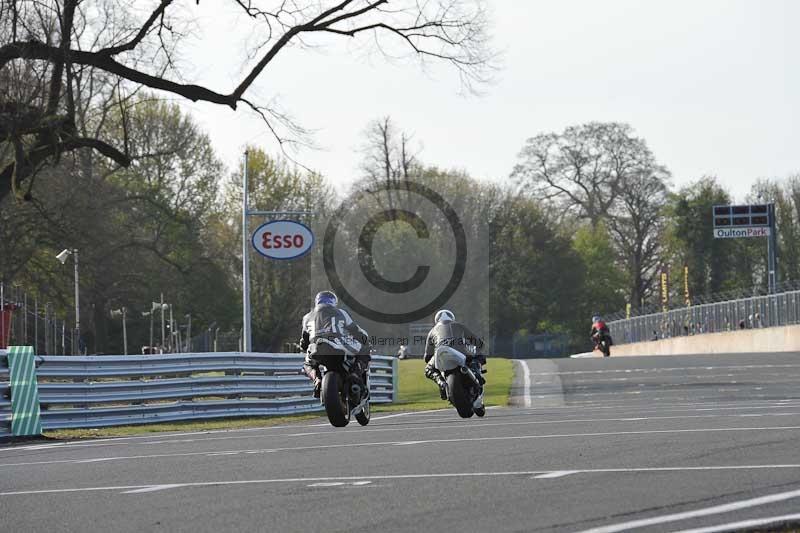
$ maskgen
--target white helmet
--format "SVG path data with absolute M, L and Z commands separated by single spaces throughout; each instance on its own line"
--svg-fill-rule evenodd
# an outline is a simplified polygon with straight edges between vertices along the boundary
M 446 309 L 442 309 L 437 312 L 435 316 L 435 323 L 444 322 L 451 322 L 455 320 L 454 312 Z

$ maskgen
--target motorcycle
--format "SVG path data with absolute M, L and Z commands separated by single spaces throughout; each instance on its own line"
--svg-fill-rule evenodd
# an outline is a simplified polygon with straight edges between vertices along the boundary
M 599 332 L 594 334 L 593 339 L 595 345 L 593 349 L 602 351 L 604 357 L 610 357 L 610 352 L 611 340 L 609 336 Z
M 335 427 L 342 427 L 347 426 L 353 416 L 361 426 L 366 426 L 370 422 L 369 371 L 365 370 L 358 375 L 350 372 L 350 365 L 345 364 L 346 355 L 315 355 L 315 359 L 324 367 L 321 389 L 321 400 L 330 423 Z M 358 364 L 353 359 L 352 364 Z
M 433 359 L 433 366 L 444 376 L 447 386 L 447 394 L 448 400 L 456 409 L 461 418 L 469 418 L 474 414 L 482 418 L 485 414 L 485 407 L 483 403 L 483 388 L 478 377 L 469 366 L 470 361 L 466 355 L 448 346 L 441 346 L 436 349 Z

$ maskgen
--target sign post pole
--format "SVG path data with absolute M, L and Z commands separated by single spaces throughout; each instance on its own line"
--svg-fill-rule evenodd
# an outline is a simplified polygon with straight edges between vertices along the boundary
M 777 273 L 777 265 L 776 254 L 777 250 L 775 215 L 775 203 L 769 203 L 768 209 L 770 234 L 767 239 L 768 243 L 768 292 L 773 295 L 776 291 Z
M 249 258 L 248 227 L 248 151 L 244 152 L 244 161 L 242 207 L 242 251 L 243 285 L 243 352 L 252 352 L 251 316 L 250 297 Z
M 270 218 L 285 216 L 305 216 L 314 215 L 313 211 L 290 210 L 284 211 L 267 211 L 255 209 L 251 211 L 248 207 L 249 165 L 249 153 L 245 150 L 244 157 L 242 195 L 242 263 L 243 285 L 243 306 L 242 351 L 247 352 L 252 352 L 252 338 L 251 315 L 249 256 L 250 246 L 255 247 L 257 251 L 268 257 L 280 259 L 293 259 L 303 254 L 290 254 L 286 257 L 278 257 L 264 253 L 255 242 L 251 243 L 248 227 L 248 216 L 260 216 Z M 276 248 L 290 244 L 296 246 L 296 241 L 288 242 L 282 239 Z M 308 249 L 313 243 L 313 235 L 308 229 L 310 238 L 306 246 Z M 255 233 L 259 232 L 266 225 L 262 225 Z

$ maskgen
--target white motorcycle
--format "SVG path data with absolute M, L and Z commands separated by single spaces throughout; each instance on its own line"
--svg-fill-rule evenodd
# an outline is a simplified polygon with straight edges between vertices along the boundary
M 468 365 L 468 358 L 460 352 L 448 346 L 440 346 L 436 350 L 432 361 L 433 365 L 445 378 L 447 386 L 447 397 L 462 418 L 468 418 L 475 414 L 480 417 L 485 416 L 485 407 L 483 403 L 484 395 L 483 388 L 478 377 Z

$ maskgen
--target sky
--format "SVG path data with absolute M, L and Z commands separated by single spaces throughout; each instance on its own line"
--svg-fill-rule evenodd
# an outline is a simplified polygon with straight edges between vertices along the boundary
M 299 124 L 312 131 L 316 149 L 300 149 L 293 158 L 331 179 L 340 190 L 358 176 L 364 130 L 370 121 L 388 115 L 402 129 L 412 134 L 423 163 L 465 170 L 477 178 L 504 182 L 508 177 L 526 138 L 591 121 L 616 121 L 630 124 L 672 174 L 674 185 L 680 186 L 705 175 L 713 175 L 741 201 L 757 178 L 784 178 L 800 170 L 800 0 L 672 0 L 668 1 L 612 0 L 488 0 L 494 48 L 502 53 L 502 67 L 480 96 L 462 95 L 456 72 L 444 65 L 430 65 L 424 72 L 416 61 L 387 62 L 377 53 L 368 53 L 364 42 L 335 37 L 317 43 L 313 49 L 294 48 L 278 55 L 248 95 L 264 103 L 275 99 Z M 247 69 L 241 43 L 253 38 L 242 15 L 231 15 L 230 2 L 190 2 L 199 29 L 183 57 L 190 81 L 229 93 Z M 211 104 L 181 102 L 208 133 L 228 168 L 235 168 L 248 142 L 276 154 L 280 148 L 259 119 L 241 108 L 237 112 Z

